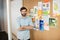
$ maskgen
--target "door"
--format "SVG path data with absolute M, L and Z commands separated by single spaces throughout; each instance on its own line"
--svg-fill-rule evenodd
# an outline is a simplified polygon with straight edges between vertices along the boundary
M 3 4 L 3 0 L 0 0 L 0 30 L 1 32 L 4 28 L 4 9 Z

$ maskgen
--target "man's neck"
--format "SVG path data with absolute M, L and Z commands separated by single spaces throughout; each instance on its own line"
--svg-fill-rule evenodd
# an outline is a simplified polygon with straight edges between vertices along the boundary
M 28 17 L 26 16 L 22 16 L 22 18 Z

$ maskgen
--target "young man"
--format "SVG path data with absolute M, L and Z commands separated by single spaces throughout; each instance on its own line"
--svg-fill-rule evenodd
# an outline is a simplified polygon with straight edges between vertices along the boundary
M 28 15 L 27 17 L 27 9 L 24 7 L 23 6 L 20 10 L 21 14 L 21 16 L 17 18 L 17 22 L 19 26 L 17 27 L 18 33 L 17 31 L 17 36 L 18 40 L 30 40 L 30 29 L 33 29 L 33 24 L 31 19 Z

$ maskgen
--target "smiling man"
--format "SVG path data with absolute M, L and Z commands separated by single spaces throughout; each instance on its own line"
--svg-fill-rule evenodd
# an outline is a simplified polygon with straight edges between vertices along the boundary
M 17 22 L 19 26 L 17 27 L 18 33 L 17 31 L 17 36 L 18 40 L 30 40 L 30 29 L 33 29 L 33 24 L 31 19 L 28 15 L 27 17 L 27 9 L 24 7 L 23 6 L 20 10 L 21 14 L 21 16 L 17 18 Z

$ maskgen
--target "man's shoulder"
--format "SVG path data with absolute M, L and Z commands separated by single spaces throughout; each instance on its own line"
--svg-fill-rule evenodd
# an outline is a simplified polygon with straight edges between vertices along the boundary
M 20 16 L 16 17 L 19 18 L 23 18 Z
M 21 16 L 19 16 L 18 15 L 17 20 L 20 20 L 21 18 Z
M 33 19 L 29 16 L 26 17 L 30 20 Z

